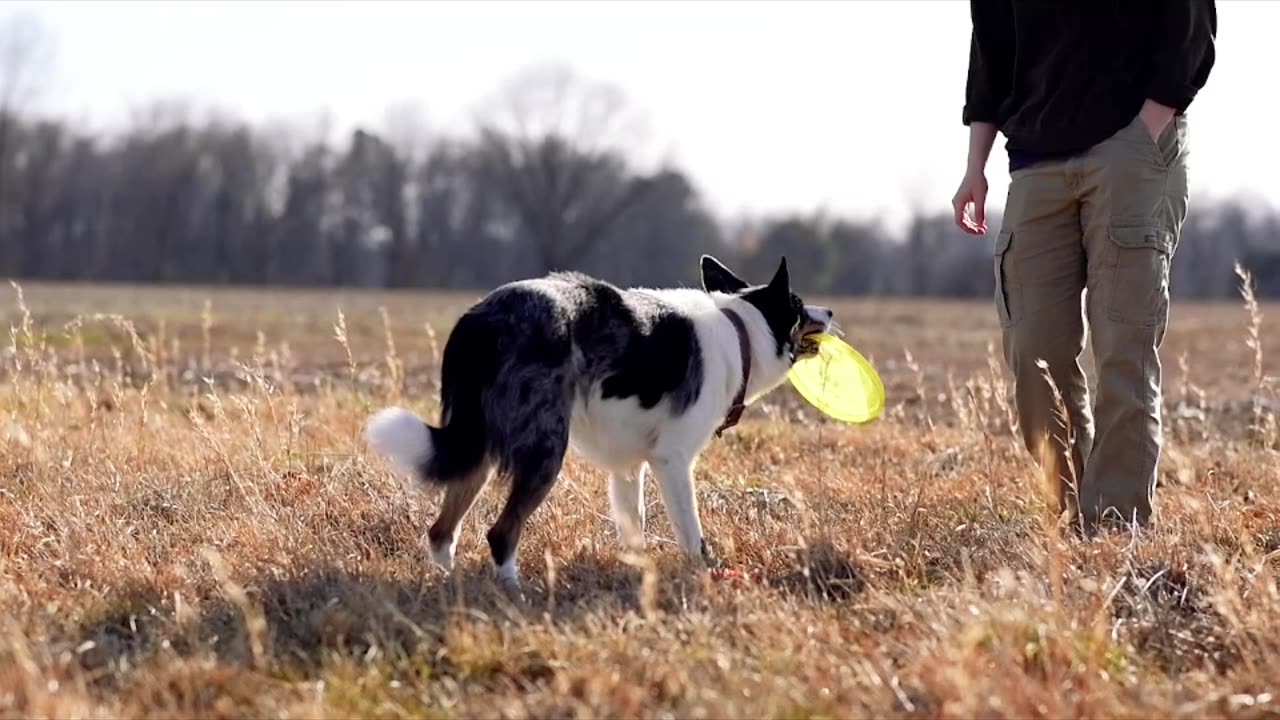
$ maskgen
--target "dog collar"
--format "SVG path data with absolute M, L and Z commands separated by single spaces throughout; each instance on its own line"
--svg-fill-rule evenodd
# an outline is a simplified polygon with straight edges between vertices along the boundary
M 745 325 L 741 317 L 733 310 L 726 308 L 721 308 L 721 312 L 731 321 L 738 337 L 741 356 L 742 372 L 741 384 L 726 415 L 725 419 L 715 432 L 716 437 L 720 437 L 723 431 L 736 425 L 745 409 L 745 397 L 750 377 L 751 363 L 751 356 L 749 338 Z

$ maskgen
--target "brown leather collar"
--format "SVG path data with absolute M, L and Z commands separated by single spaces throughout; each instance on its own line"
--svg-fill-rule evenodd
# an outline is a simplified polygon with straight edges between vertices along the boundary
M 750 377 L 751 365 L 751 356 L 749 338 L 745 325 L 741 317 L 733 310 L 726 308 L 721 308 L 721 312 L 730 320 L 734 327 L 738 336 L 741 357 L 742 373 L 742 381 L 724 421 L 715 432 L 716 436 L 720 437 L 724 430 L 731 428 L 737 424 L 745 408 L 744 402 Z

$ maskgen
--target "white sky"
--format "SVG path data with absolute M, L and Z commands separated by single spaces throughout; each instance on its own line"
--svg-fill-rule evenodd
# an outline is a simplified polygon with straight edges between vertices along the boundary
M 358 122 L 380 129 L 389 107 L 408 103 L 420 107 L 433 128 L 465 128 L 473 110 L 508 78 L 531 63 L 562 62 L 584 76 L 617 84 L 646 119 L 653 146 L 688 172 L 718 214 L 827 209 L 861 217 L 878 215 L 895 224 L 911 205 L 945 210 L 963 167 L 967 131 L 960 123 L 969 28 L 966 0 L 623 2 L 304 2 L 5 2 L 5 11 L 30 11 L 53 37 L 55 62 L 41 108 L 109 127 L 152 99 L 178 97 L 210 104 L 253 120 L 307 119 L 326 109 L 340 129 Z M 1248 192 L 1280 208 L 1280 134 L 1274 129 L 1280 110 L 1273 73 L 1280 68 L 1280 1 L 1219 0 L 1218 65 L 1190 113 L 1193 187 L 1198 198 Z M 1002 205 L 1007 182 L 1001 140 L 989 171 L 994 206 Z

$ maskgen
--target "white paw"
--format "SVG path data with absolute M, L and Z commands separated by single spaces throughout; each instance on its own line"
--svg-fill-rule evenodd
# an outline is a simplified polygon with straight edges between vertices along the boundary
M 508 596 L 511 600 L 521 603 L 527 602 L 518 576 L 518 572 L 513 558 L 497 568 L 497 577 L 499 586 Z
M 527 603 L 528 599 L 518 581 L 513 580 L 509 581 L 503 579 L 499 584 L 502 590 L 510 600 L 516 603 L 523 604 Z
M 424 536 L 424 546 L 429 553 L 435 565 L 448 572 L 452 571 L 454 567 L 455 555 L 457 539 L 453 538 L 447 542 L 437 545 L 431 542 L 429 538 Z
M 498 578 L 504 582 L 508 582 L 518 584 L 518 570 L 514 555 L 496 568 Z

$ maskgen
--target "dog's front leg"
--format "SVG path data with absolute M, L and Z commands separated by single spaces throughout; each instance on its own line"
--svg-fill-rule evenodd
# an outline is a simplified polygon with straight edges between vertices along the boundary
M 666 512 L 681 547 L 690 557 L 704 561 L 708 560 L 699 517 L 692 475 L 692 459 L 685 457 L 654 458 L 651 465 L 661 490 Z

